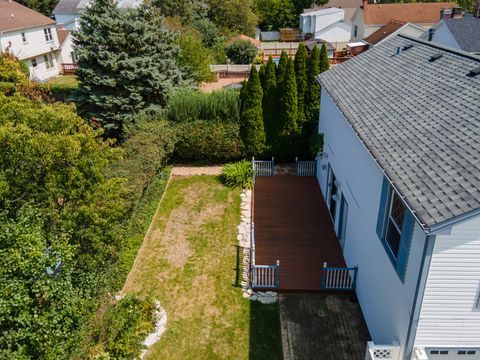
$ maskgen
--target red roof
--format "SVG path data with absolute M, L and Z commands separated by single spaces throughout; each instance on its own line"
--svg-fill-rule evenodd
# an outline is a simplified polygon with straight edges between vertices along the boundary
M 57 29 L 57 34 L 60 46 L 61 47 L 66 39 L 70 33 L 70 30 L 61 29 Z
M 370 44 L 374 45 L 378 43 L 399 29 L 406 24 L 406 22 L 395 20 L 391 20 L 385 25 L 364 39 L 364 41 L 368 42 Z
M 15 2 L 10 0 L 0 0 L 0 31 L 3 32 L 38 27 L 47 26 L 55 24 L 55 21 L 37 12 Z
M 416 24 L 433 24 L 439 22 L 441 18 L 440 14 L 442 9 L 452 9 L 459 6 L 453 2 L 438 2 L 436 3 L 400 3 L 378 4 L 369 4 L 364 7 L 363 11 L 364 23 L 372 25 L 382 25 L 387 23 L 393 19 L 400 21 L 408 22 Z

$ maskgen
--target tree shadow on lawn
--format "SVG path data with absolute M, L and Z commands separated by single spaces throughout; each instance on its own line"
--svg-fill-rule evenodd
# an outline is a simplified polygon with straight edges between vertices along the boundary
M 264 305 L 257 301 L 250 301 L 250 335 L 249 358 L 251 360 L 279 360 L 283 359 L 283 355 L 281 339 L 280 321 L 279 306 L 278 302 L 270 305 Z

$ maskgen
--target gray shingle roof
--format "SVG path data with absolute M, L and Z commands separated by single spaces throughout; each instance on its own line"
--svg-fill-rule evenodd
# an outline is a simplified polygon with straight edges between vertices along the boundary
M 54 16 L 55 15 L 59 15 L 63 14 L 74 15 L 80 14 L 81 10 L 83 10 L 84 9 L 79 7 L 81 0 L 60 0 L 57 4 L 53 11 Z
M 471 16 L 460 19 L 444 19 L 446 25 L 457 42 L 462 50 L 467 52 L 480 53 L 480 18 L 475 18 Z
M 480 65 L 480 58 L 420 40 L 398 35 L 318 76 L 319 80 L 352 127 L 413 211 L 425 229 L 480 208 L 480 75 L 473 77 L 467 76 L 470 70 Z M 412 48 L 395 55 L 397 47 L 402 47 L 408 44 L 414 44 Z M 429 62 L 430 56 L 440 53 L 444 56 L 433 62 Z

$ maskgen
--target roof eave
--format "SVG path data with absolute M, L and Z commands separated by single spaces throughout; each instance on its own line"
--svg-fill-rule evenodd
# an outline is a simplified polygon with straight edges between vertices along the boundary
M 13 32 L 21 30 L 25 30 L 38 28 L 42 28 L 46 26 L 55 25 L 56 23 L 53 19 L 52 22 L 31 26 L 21 27 L 10 29 L 0 30 L 0 34 Z

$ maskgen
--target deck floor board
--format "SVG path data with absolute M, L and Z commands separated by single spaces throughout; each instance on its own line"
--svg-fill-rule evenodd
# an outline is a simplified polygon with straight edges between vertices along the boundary
M 256 265 L 274 265 L 277 259 L 280 260 L 280 290 L 309 291 L 321 291 L 323 262 L 327 262 L 329 266 L 345 266 L 341 248 L 333 228 L 332 222 L 317 181 L 315 177 L 299 177 L 291 175 L 256 177 L 254 195 L 254 211 L 256 258 Z

